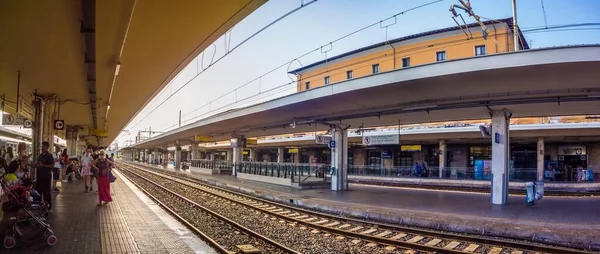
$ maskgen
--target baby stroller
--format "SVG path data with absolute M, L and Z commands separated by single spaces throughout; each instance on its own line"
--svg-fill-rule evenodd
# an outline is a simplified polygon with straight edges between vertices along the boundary
M 14 186 L 10 186 L 2 181 L 2 188 L 6 202 L 1 206 L 4 213 L 2 219 L 2 225 L 5 230 L 4 234 L 3 243 L 5 249 L 11 249 L 15 247 L 17 242 L 17 238 L 28 239 L 34 239 L 43 237 L 47 245 L 52 246 L 56 244 L 57 239 L 45 217 L 48 213 L 47 205 L 43 203 L 30 202 L 29 197 L 24 196 L 27 192 L 27 187 L 20 185 Z

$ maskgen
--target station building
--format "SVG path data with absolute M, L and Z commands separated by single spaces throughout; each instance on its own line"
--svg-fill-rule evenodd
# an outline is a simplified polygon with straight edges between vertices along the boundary
M 299 68 L 289 72 L 297 76 L 297 88 L 298 92 L 346 80 L 398 69 L 444 61 L 509 52 L 514 49 L 513 22 L 512 18 L 484 22 L 489 32 L 485 37 L 480 25 L 475 23 L 460 27 L 455 26 L 402 37 L 364 47 Z M 521 49 L 529 49 L 527 42 L 519 31 L 519 45 Z

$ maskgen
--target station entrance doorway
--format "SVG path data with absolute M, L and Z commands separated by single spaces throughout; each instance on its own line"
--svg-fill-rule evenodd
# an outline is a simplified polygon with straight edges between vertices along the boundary
M 557 176 L 557 181 L 578 181 L 578 173 L 581 174 L 578 170 L 583 170 L 587 169 L 587 161 L 586 146 L 560 146 L 558 149 L 558 169 L 560 172 Z

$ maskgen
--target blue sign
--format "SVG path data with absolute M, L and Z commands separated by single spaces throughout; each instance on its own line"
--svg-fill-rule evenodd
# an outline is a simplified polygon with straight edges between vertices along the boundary
M 329 148 L 334 149 L 336 147 L 336 143 L 335 140 L 331 140 L 329 143 Z
M 496 132 L 494 136 L 494 142 L 498 144 L 499 144 L 501 143 L 500 138 L 500 134 Z
M 382 151 L 381 154 L 381 159 L 391 159 L 392 157 L 392 156 L 389 151 Z

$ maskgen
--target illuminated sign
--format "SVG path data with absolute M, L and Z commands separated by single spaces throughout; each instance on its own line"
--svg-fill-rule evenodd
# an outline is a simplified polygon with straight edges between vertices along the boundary
M 402 145 L 401 147 L 401 151 L 421 151 L 422 147 L 421 145 Z

